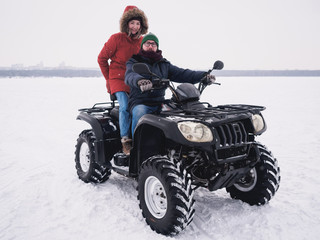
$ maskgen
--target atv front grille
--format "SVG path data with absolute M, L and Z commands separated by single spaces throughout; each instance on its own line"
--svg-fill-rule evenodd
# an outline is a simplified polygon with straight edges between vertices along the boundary
M 220 147 L 224 147 L 246 143 L 248 139 L 248 135 L 244 125 L 242 122 L 234 122 L 236 123 L 231 123 L 225 124 L 215 127 L 218 136 L 218 143 Z

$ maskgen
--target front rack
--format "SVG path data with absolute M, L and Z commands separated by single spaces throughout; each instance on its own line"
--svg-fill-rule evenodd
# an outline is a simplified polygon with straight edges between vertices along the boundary
M 237 104 L 219 105 L 214 107 L 212 106 L 208 103 L 201 103 L 208 106 L 204 108 L 194 109 L 182 109 L 178 108 L 167 110 L 169 111 L 164 111 L 159 114 L 169 116 L 190 117 L 205 117 L 203 118 L 210 117 L 214 117 L 220 119 L 222 119 L 229 115 L 238 114 L 243 114 L 250 113 L 255 114 L 265 110 L 264 106 L 249 105 L 241 104 Z

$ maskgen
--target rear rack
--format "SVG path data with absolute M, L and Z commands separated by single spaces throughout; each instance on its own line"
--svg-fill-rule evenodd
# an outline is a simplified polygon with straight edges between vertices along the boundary
M 105 102 L 103 103 L 97 103 L 93 105 L 94 106 L 90 108 L 86 108 L 78 109 L 78 111 L 83 112 L 85 112 L 89 114 L 92 113 L 99 113 L 108 111 L 108 112 L 112 110 L 114 107 L 118 107 L 118 102 Z

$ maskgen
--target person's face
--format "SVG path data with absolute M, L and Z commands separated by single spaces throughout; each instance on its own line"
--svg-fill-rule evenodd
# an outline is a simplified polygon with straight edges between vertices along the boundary
M 156 45 L 155 41 L 151 40 L 147 40 L 142 46 L 143 46 L 143 50 L 146 51 L 152 51 L 156 52 L 157 50 L 157 43 Z
M 133 35 L 137 33 L 139 30 L 141 26 L 140 21 L 138 20 L 131 20 L 130 22 L 129 20 L 128 26 L 129 30 Z

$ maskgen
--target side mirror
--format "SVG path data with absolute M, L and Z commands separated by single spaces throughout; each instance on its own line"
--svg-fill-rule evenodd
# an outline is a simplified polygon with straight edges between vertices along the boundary
M 132 67 L 132 70 L 137 73 L 139 74 L 152 75 L 152 73 L 149 68 L 148 65 L 147 65 L 144 63 L 134 63 Z
M 219 60 L 215 62 L 213 68 L 213 69 L 218 70 L 219 70 L 223 69 L 224 65 L 225 64 L 221 61 Z
M 132 67 L 132 70 L 137 73 L 141 75 L 148 75 L 153 76 L 159 78 L 161 78 L 155 74 L 151 72 L 147 64 L 143 63 L 134 63 Z

